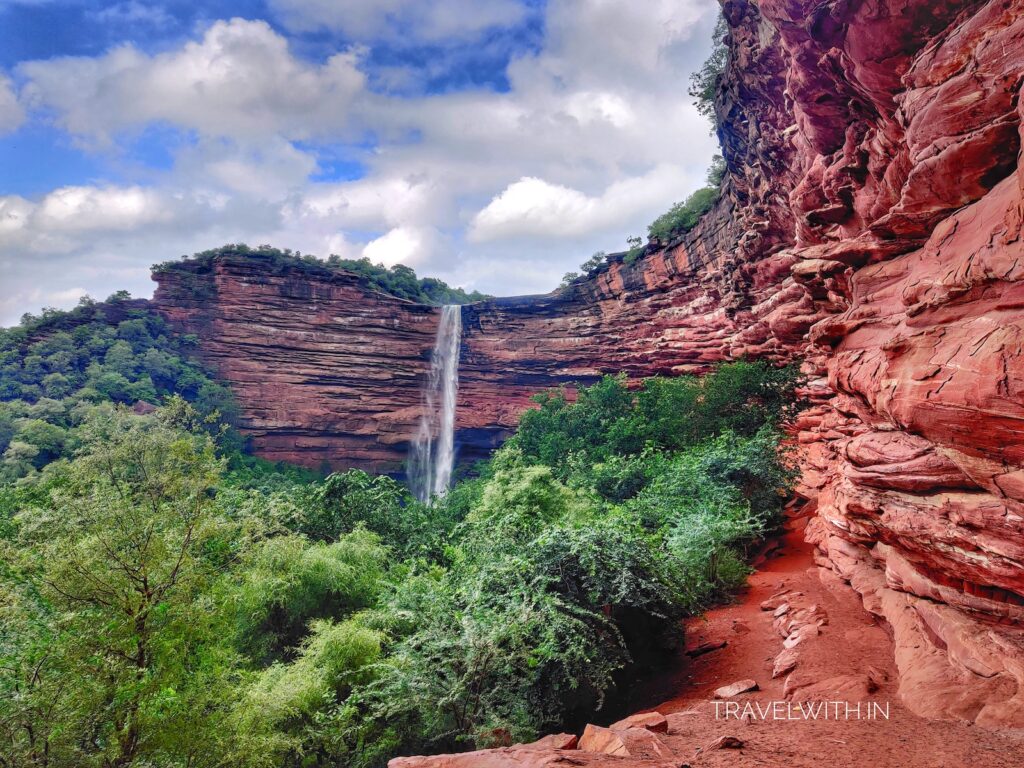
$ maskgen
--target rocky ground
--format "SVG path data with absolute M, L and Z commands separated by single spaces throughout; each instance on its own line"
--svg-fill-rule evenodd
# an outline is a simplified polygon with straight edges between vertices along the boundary
M 794 768 L 870 765 L 880 768 L 1016 768 L 1024 763 L 1024 731 L 986 729 L 967 722 L 944 722 L 920 718 L 901 705 L 891 635 L 862 605 L 860 598 L 829 571 L 816 567 L 802 531 L 805 520 L 795 520 L 749 581 L 749 588 L 732 604 L 720 607 L 688 623 L 686 652 L 671 672 L 635 690 L 632 697 L 644 717 L 634 716 L 607 729 L 589 725 L 585 733 L 554 736 L 532 745 L 449 756 L 398 758 L 390 768 L 531 768 L 543 766 L 737 766 L 784 766 Z M 800 706 L 818 713 L 817 719 L 802 719 Z M 756 689 L 735 693 L 724 688 L 743 689 L 755 683 Z

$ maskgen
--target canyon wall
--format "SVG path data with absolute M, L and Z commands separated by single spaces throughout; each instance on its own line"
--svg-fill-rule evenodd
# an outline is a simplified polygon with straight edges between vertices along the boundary
M 311 265 L 298 260 L 229 252 L 216 257 L 182 262 L 153 272 L 158 285 L 153 304 L 178 331 L 198 336 L 200 356 L 235 393 L 241 409 L 239 425 L 258 455 L 274 461 L 286 461 L 315 468 L 357 467 L 373 471 L 398 470 L 420 415 L 420 386 L 427 372 L 436 326 L 435 309 L 367 290 L 355 275 Z
M 1024 452 L 1024 388 L 1021 216 L 1024 175 L 1020 167 L 1020 88 L 1024 67 L 1024 3 L 922 0 L 821 3 L 808 0 L 760 0 L 762 19 L 776 30 L 787 62 L 786 101 L 793 115 L 792 140 L 799 177 L 790 194 L 793 274 L 827 315 L 811 327 L 803 350 L 810 372 L 827 375 L 827 399 L 803 415 L 798 425 L 804 463 L 803 494 L 817 505 L 818 515 L 808 530 L 822 563 L 848 581 L 894 634 L 902 697 L 919 714 L 996 726 L 1024 726 Z
M 722 146 L 730 170 L 719 204 L 676 243 L 652 243 L 633 265 L 618 257 L 583 281 L 548 296 L 489 300 L 465 307 L 458 428 L 465 454 L 480 453 L 503 437 L 536 390 L 620 370 L 635 376 L 692 371 L 740 355 L 804 360 L 812 403 L 795 425 L 803 472 L 799 493 L 818 511 L 808 531 L 821 564 L 849 582 L 894 636 L 904 701 L 921 715 L 1024 728 L 1024 244 L 1024 170 L 1020 165 L 1024 21 L 1024 0 L 724 0 L 731 56 L 717 96 Z M 186 262 L 158 273 L 157 307 L 177 326 L 198 336 L 202 353 L 239 394 L 245 427 L 261 455 L 305 463 L 399 471 L 418 414 L 420 390 L 437 324 L 437 311 L 371 292 L 346 273 L 228 256 L 209 262 Z

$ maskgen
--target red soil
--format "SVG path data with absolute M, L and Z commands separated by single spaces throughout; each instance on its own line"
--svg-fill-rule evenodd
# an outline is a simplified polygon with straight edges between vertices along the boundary
M 1024 732 L 987 730 L 968 723 L 931 721 L 917 717 L 900 704 L 890 636 L 862 606 L 858 595 L 828 572 L 814 566 L 809 545 L 803 541 L 803 520 L 796 520 L 777 551 L 766 556 L 735 603 L 711 611 L 687 624 L 688 649 L 706 642 L 728 642 L 725 647 L 685 661 L 672 673 L 634 694 L 635 700 L 662 701 L 653 708 L 668 716 L 670 731 L 664 740 L 675 756 L 694 766 L 779 766 L 809 768 L 870 765 L 880 768 L 1017 768 L 1024 763 Z M 716 688 L 749 678 L 756 680 L 760 690 L 735 697 L 740 706 L 759 703 L 764 710 L 773 702 L 784 702 L 787 676 L 791 685 L 806 683 L 793 697 L 809 696 L 817 701 L 848 701 L 853 709 L 859 700 L 863 719 L 799 720 L 725 717 L 724 702 L 718 702 L 718 718 L 713 697 Z M 761 603 L 786 589 L 791 609 L 814 606 L 828 618 L 819 635 L 805 640 L 793 650 L 799 656 L 795 671 L 772 680 L 774 659 L 783 649 L 783 637 L 773 624 L 773 611 L 761 609 Z M 697 750 L 728 734 L 740 738 L 745 748 Z M 887 720 L 874 708 L 875 719 L 865 719 L 872 703 L 889 710 Z
M 735 602 L 687 622 L 687 648 L 726 645 L 693 657 L 683 654 L 676 668 L 631 691 L 635 709 L 645 712 L 658 711 L 667 717 L 667 732 L 652 733 L 629 731 L 619 737 L 629 756 L 613 750 L 616 733 L 598 728 L 598 741 L 578 750 L 554 748 L 550 740 L 533 745 L 446 756 L 395 759 L 391 768 L 680 768 L 780 766 L 787 768 L 844 768 L 851 766 L 878 768 L 1018 768 L 1024 764 L 1024 731 L 985 729 L 968 722 L 946 722 L 919 718 L 900 703 L 891 637 L 863 606 L 857 593 L 827 570 L 814 566 L 810 545 L 804 541 L 805 518 L 790 521 L 786 535 L 756 564 L 757 570 Z M 752 678 L 759 689 L 728 700 L 741 714 L 745 705 L 760 706 L 765 715 L 727 717 L 726 702 L 713 699 L 717 688 Z M 783 633 L 808 635 L 789 652 L 797 661 L 793 671 L 771 678 L 783 645 Z M 818 720 L 801 719 L 797 705 L 820 707 Z M 722 738 L 731 736 L 743 743 L 740 748 L 719 748 Z M 823 717 L 820 702 L 827 702 L 829 717 Z M 777 701 L 780 711 L 773 719 L 771 706 Z M 854 716 L 859 704 L 861 720 Z

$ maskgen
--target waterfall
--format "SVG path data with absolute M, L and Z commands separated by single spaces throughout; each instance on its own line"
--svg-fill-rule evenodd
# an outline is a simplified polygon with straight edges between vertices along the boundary
M 422 501 L 427 501 L 433 496 L 444 495 L 448 489 L 454 464 L 454 433 L 458 383 L 458 372 L 461 338 L 461 307 L 456 304 L 442 307 L 428 378 L 423 393 L 423 411 L 412 447 L 409 470 L 410 485 L 415 495 Z

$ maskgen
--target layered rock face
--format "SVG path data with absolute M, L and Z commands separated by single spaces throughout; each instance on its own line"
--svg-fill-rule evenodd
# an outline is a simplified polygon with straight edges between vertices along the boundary
M 200 262 L 184 262 L 154 274 L 159 286 L 153 299 L 156 308 L 180 331 L 198 336 L 200 355 L 234 391 L 241 408 L 240 426 L 258 455 L 274 461 L 286 461 L 312 467 L 354 467 L 383 472 L 398 469 L 420 414 L 420 385 L 427 372 L 437 321 L 434 309 L 364 289 L 355 275 L 319 268 L 299 262 L 290 263 L 238 253 Z
M 793 218 L 793 274 L 828 315 L 811 327 L 805 352 L 812 372 L 827 374 L 829 400 L 801 416 L 805 493 L 819 508 L 811 531 L 821 562 L 849 581 L 894 633 L 903 699 L 920 714 L 997 726 L 1024 726 L 1024 536 L 1022 344 L 1021 221 L 1024 178 L 1020 169 L 1020 86 L 1024 63 L 1024 5 L 1020 2 L 828 2 L 761 0 L 761 16 L 777 30 L 789 64 L 786 89 L 794 120 L 792 139 L 800 176 L 788 199 Z
M 560 382 L 589 381 L 603 372 L 625 371 L 634 376 L 688 372 L 740 355 L 804 360 L 813 404 L 796 423 L 803 473 L 800 492 L 819 512 L 809 529 L 821 564 L 847 580 L 895 636 L 903 700 L 921 715 L 1024 728 L 1024 245 L 1024 171 L 1021 167 L 1021 83 L 1024 70 L 1024 0 L 724 0 L 723 9 L 731 31 L 731 60 L 718 94 L 722 143 L 730 171 L 719 205 L 691 232 L 674 243 L 655 244 L 632 266 L 619 258 L 568 290 L 547 296 L 492 300 L 465 307 L 457 428 L 464 453 L 481 452 L 508 432 L 534 392 Z M 315 269 L 270 268 L 248 259 L 223 258 L 211 264 L 184 264 L 158 274 L 157 306 L 180 328 L 199 335 L 201 351 L 237 392 L 256 451 L 272 459 L 398 471 L 414 428 L 437 321 L 436 310 L 371 293 L 352 276 Z

